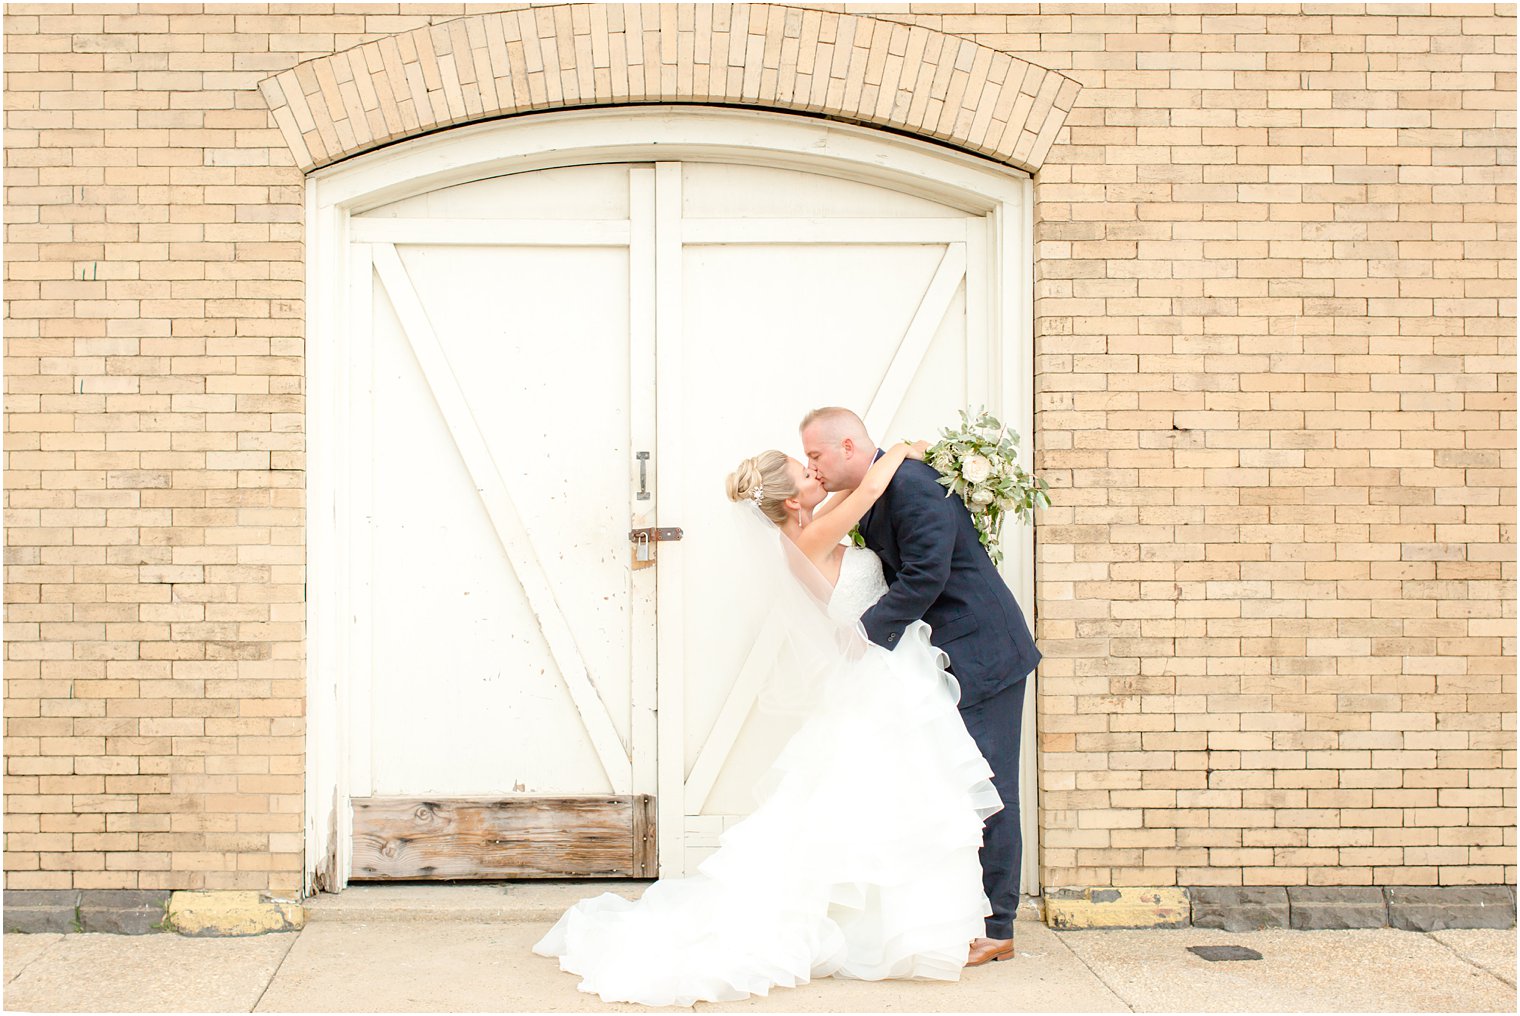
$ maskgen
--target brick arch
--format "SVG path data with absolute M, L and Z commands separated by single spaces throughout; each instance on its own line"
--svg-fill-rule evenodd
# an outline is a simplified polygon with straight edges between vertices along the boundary
M 1075 101 L 1080 85 L 1066 76 L 954 35 L 870 17 L 769 4 L 562 5 L 468 16 L 380 39 L 297 65 L 259 84 L 279 128 L 303 172 L 316 169 L 391 142 L 451 126 L 533 111 L 640 103 L 721 104 L 822 115 L 940 141 L 1032 173 L 1039 169 Z

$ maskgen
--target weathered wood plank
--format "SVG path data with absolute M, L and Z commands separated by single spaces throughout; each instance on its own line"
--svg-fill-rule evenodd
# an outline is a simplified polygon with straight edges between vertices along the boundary
M 638 877 L 657 877 L 658 867 L 656 828 L 657 816 L 653 795 L 636 795 L 633 805 L 633 860 L 634 874 Z
M 484 878 L 650 877 L 656 868 L 653 795 L 603 795 L 586 797 L 526 798 L 448 798 L 382 797 L 353 799 L 353 879 L 461 879 Z

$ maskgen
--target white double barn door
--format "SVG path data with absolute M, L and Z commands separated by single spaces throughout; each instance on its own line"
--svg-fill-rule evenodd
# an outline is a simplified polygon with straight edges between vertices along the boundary
M 346 507 L 354 536 L 349 783 L 351 798 L 564 798 L 601 795 L 654 796 L 660 875 L 690 871 L 726 827 L 753 808 L 752 786 L 789 731 L 753 708 L 753 692 L 740 672 L 763 621 L 743 573 L 737 510 L 724 496 L 724 477 L 744 457 L 773 446 L 800 457 L 797 422 L 810 407 L 837 404 L 862 410 L 877 441 L 933 436 L 965 406 L 998 405 L 988 322 L 988 219 L 902 192 L 815 173 L 698 161 L 574 166 L 484 179 L 405 199 L 353 216 L 349 234 L 349 457 Z M 631 529 L 680 528 L 683 539 L 656 543 L 653 566 L 635 567 Z

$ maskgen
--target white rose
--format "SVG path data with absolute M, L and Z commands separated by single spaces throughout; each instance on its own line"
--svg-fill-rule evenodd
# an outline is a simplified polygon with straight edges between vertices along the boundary
M 974 454 L 966 457 L 963 461 L 961 467 L 961 472 L 967 481 L 973 484 L 980 483 L 989 477 L 992 467 L 988 459 L 980 455 Z
M 995 497 L 994 493 L 990 490 L 986 488 L 978 488 L 972 492 L 971 502 L 979 506 L 985 506 L 989 505 L 994 501 Z

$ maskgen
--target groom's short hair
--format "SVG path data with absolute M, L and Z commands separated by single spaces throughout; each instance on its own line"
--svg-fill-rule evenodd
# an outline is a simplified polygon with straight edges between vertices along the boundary
M 799 431 L 804 430 L 816 423 L 822 422 L 836 429 L 853 430 L 857 428 L 860 434 L 867 434 L 864 423 L 856 413 L 847 408 L 834 406 L 814 409 L 805 416 L 799 426 Z

